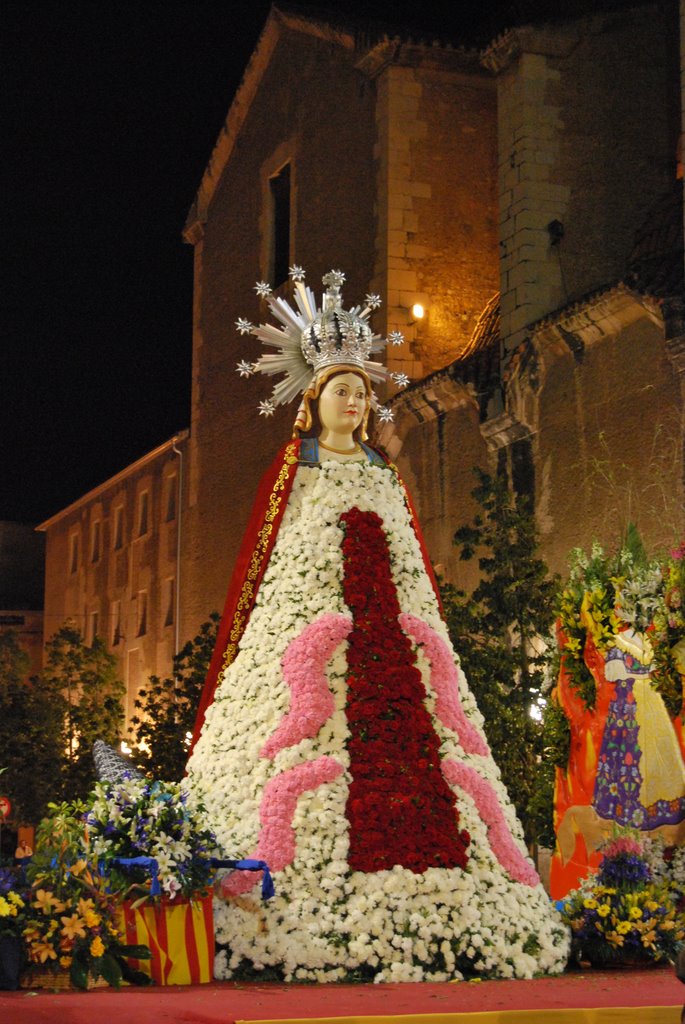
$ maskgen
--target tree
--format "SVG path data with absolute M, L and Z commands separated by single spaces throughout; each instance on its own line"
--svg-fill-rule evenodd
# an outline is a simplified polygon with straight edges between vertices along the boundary
M 471 596 L 449 584 L 442 586 L 448 628 L 484 720 L 487 738 L 502 777 L 521 820 L 529 844 L 550 836 L 543 825 L 551 814 L 551 792 L 541 802 L 539 787 L 543 750 L 541 706 L 553 644 L 550 639 L 558 580 L 551 577 L 544 561 L 538 557 L 538 536 L 529 498 L 510 491 L 504 478 L 495 478 L 477 468 L 478 484 L 472 493 L 481 508 L 472 524 L 458 529 L 454 537 L 462 560 L 469 560 L 479 553 L 480 582 Z
M 3 764 L 7 766 L 7 773 L 3 776 L 2 787 L 13 803 L 13 819 L 18 822 L 36 822 L 44 815 L 48 803 L 60 794 L 63 757 L 63 737 L 64 701 L 60 691 L 36 678 L 27 679 L 29 659 L 14 631 L 0 633 L 0 750 Z
M 64 624 L 46 645 L 47 661 L 42 675 L 43 685 L 61 693 L 64 698 L 64 723 L 63 728 L 65 759 L 63 771 L 63 792 L 72 800 L 86 797 L 94 782 L 92 747 L 95 740 L 100 739 L 111 745 L 117 745 L 120 739 L 124 717 L 123 699 L 125 694 L 125 686 L 119 678 L 116 659 L 107 650 L 104 641 L 97 636 L 89 647 L 84 642 L 80 632 L 73 625 Z
M 192 733 L 200 697 L 216 640 L 219 615 L 213 612 L 193 640 L 189 641 L 173 659 L 173 675 L 167 678 L 151 677 L 148 686 L 140 690 L 134 707 L 140 712 L 132 720 L 132 742 L 138 764 L 157 778 L 166 781 L 179 781 L 184 774 L 189 738 Z

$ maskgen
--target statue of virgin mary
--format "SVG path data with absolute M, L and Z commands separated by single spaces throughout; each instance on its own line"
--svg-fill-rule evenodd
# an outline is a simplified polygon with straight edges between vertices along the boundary
M 295 308 L 262 288 L 281 327 L 236 323 L 277 350 L 254 364 L 238 363 L 238 372 L 286 373 L 262 412 L 302 394 L 293 436 L 264 478 L 236 565 L 200 709 L 188 769 L 189 785 L 203 805 L 226 855 L 265 860 L 273 874 L 276 896 L 262 903 L 255 874 L 235 872 L 223 877 L 215 903 L 218 977 L 229 978 L 246 967 L 276 969 L 285 980 L 445 980 L 477 975 L 523 978 L 564 969 L 569 938 L 527 854 L 521 828 L 487 744 L 482 721 L 455 654 L 441 612 L 440 596 L 409 494 L 393 464 L 367 443 L 367 421 L 372 407 L 387 419 L 373 392 L 373 383 L 386 377 L 385 367 L 369 358 L 386 343 L 373 335 L 367 319 L 380 300 L 371 294 L 362 308 L 342 309 L 340 272 L 327 275 L 321 309 L 295 267 Z

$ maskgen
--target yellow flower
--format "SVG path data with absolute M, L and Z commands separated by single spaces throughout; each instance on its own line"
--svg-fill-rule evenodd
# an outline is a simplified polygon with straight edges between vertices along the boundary
M 656 901 L 652 900 L 648 900 L 645 904 L 646 909 L 652 913 L 658 909 L 659 905 Z
M 617 947 L 623 946 L 624 942 L 623 934 L 616 930 L 617 931 L 607 932 L 606 937 L 610 944 Z
M 0 917 L 6 917 L 10 916 L 11 910 L 10 905 L 4 897 L 0 897 Z
M 100 957 L 104 954 L 105 950 L 104 945 L 100 936 L 96 936 L 92 941 L 90 945 L 90 952 L 92 956 L 96 957 Z
M 87 863 L 85 859 L 80 859 L 73 864 L 69 869 L 72 875 L 77 876 L 81 874 L 87 868 Z
M 674 929 L 676 926 L 674 920 L 662 920 L 659 925 L 659 929 L 666 931 Z
M 97 927 L 101 922 L 101 916 L 93 911 L 87 911 L 84 916 L 86 925 L 88 928 L 92 928 Z
M 583 903 L 584 908 L 592 910 L 592 909 L 596 909 L 598 905 L 596 900 L 590 898 L 585 898 Z
M 634 906 L 630 908 L 629 915 L 631 919 L 637 920 L 642 917 L 642 911 L 638 906 Z
M 59 913 L 66 909 L 65 905 L 55 897 L 53 893 L 44 889 L 40 889 L 36 892 L 32 906 L 42 910 L 44 915 L 49 916 L 53 911 Z
M 20 909 L 24 907 L 25 904 L 21 897 L 15 891 L 10 891 L 7 896 L 7 900 L 16 907 Z
M 85 917 L 88 912 L 94 911 L 95 907 L 93 900 L 89 898 L 88 899 L 80 898 L 78 902 L 78 911 L 81 915 Z
M 60 964 L 63 968 L 68 969 L 71 965 L 72 961 L 72 957 L 68 956 L 61 956 L 59 959 Z
M 607 917 L 610 913 L 611 908 L 610 908 L 609 904 L 603 904 L 598 907 L 597 912 L 601 917 Z
M 616 929 L 619 935 L 624 935 L 631 931 L 632 925 L 627 921 L 622 921 L 617 924 Z
M 85 937 L 85 922 L 79 915 L 74 913 L 69 917 L 61 917 L 62 926 L 62 934 L 69 938 L 75 938 L 76 936 Z
M 45 963 L 49 959 L 57 959 L 57 955 L 52 945 L 45 942 L 37 942 L 32 945 L 30 953 L 31 959 L 35 962 Z

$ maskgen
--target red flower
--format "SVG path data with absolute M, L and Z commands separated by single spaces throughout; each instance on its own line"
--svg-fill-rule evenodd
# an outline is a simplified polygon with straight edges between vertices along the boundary
M 439 739 L 424 704 L 425 691 L 410 642 L 398 623 L 400 608 L 391 572 L 388 547 L 380 516 L 353 508 L 340 518 L 343 525 L 344 598 L 353 615 L 354 625 L 348 639 L 348 698 L 346 711 L 350 733 L 348 749 L 352 779 L 346 808 L 350 827 L 349 866 L 354 870 L 377 871 L 400 864 L 419 874 L 431 866 L 466 866 L 469 834 L 459 830 L 454 794 L 440 772 Z

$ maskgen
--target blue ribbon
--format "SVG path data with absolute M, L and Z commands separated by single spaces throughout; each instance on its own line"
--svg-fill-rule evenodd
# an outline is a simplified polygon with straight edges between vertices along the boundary
M 113 858 L 113 863 L 118 864 L 123 867 L 139 867 L 148 869 L 151 877 L 151 885 L 150 896 L 157 896 L 161 894 L 161 888 L 158 876 L 158 863 L 155 858 L 143 856 L 128 858 Z
M 215 868 L 231 868 L 239 870 L 258 871 L 263 871 L 261 891 L 263 900 L 267 900 L 273 897 L 275 892 L 273 880 L 266 862 L 258 860 L 248 859 L 234 860 L 211 858 L 211 865 Z

